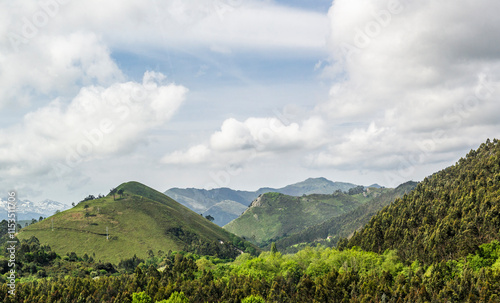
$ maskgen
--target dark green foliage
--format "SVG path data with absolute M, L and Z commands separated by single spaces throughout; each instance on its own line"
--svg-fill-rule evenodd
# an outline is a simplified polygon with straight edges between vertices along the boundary
M 118 266 L 119 268 L 123 268 L 126 272 L 130 273 L 134 272 L 135 268 L 141 263 L 145 261 L 144 260 L 140 258 L 138 258 L 135 254 L 132 258 L 126 259 L 119 262 Z
M 397 200 L 374 216 L 366 226 L 349 240 L 348 247 L 357 246 L 370 251 L 381 252 L 387 249 L 396 249 L 402 259 L 408 261 L 418 259 L 427 264 L 464 257 L 474 252 L 481 244 L 500 239 L 499 231 L 500 227 L 500 145 L 497 139 L 482 144 L 477 150 L 471 150 L 467 156 L 459 160 L 456 164 L 426 178 L 412 192 Z
M 79 202 L 80 203 L 84 202 L 89 201 L 95 200 L 97 198 L 93 195 L 90 195 L 88 196 Z
M 364 191 L 364 186 L 357 186 L 353 188 L 350 188 L 347 193 L 350 195 L 354 195 L 363 193 Z

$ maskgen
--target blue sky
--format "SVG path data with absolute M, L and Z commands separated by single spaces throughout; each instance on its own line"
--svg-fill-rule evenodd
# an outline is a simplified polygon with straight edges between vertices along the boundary
M 76 202 L 89 194 L 107 193 L 110 188 L 131 180 L 139 181 L 162 191 L 175 187 L 228 187 L 251 190 L 266 186 L 281 187 L 313 176 L 365 185 L 376 183 L 392 187 L 409 180 L 417 180 L 454 163 L 469 150 L 476 147 L 488 138 L 498 137 L 498 104 L 500 68 L 498 46 L 490 43 L 500 37 L 500 24 L 493 12 L 500 5 L 493 0 L 465 1 L 461 6 L 452 1 L 410 3 L 406 1 L 362 0 L 315 1 L 223 0 L 111 1 L 104 5 L 98 1 L 60 3 L 55 0 L 48 6 L 30 0 L 17 5 L 3 2 L 0 12 L 0 63 L 0 184 L 5 190 L 16 189 L 21 197 L 36 200 L 50 198 L 66 203 Z

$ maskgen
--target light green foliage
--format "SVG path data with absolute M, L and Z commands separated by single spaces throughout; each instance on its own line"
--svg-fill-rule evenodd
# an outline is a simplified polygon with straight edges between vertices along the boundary
M 266 301 L 260 296 L 252 295 L 248 297 L 247 297 L 242 300 L 242 303 L 266 303 Z
M 205 257 L 199 258 L 201 259 L 196 260 L 196 264 L 198 268 L 199 272 L 200 271 L 206 270 L 204 271 L 212 270 L 215 266 L 212 262 Z
M 403 269 L 402 263 L 398 260 L 397 255 L 394 251 L 388 251 L 382 255 L 371 252 L 362 251 L 355 248 L 348 250 L 341 251 L 331 248 L 320 247 L 312 248 L 308 247 L 295 254 L 291 254 L 283 255 L 280 253 L 263 252 L 259 257 L 252 258 L 248 255 L 242 255 L 235 260 L 232 269 L 232 274 L 250 276 L 257 279 L 263 279 L 270 280 L 278 276 L 301 275 L 305 273 L 313 278 L 324 275 L 334 269 L 340 272 L 351 271 L 355 271 L 364 274 L 386 271 L 395 276 Z
M 134 293 L 132 295 L 132 303 L 152 303 L 152 300 L 150 296 L 149 296 L 143 291 L 144 292 Z
M 188 303 L 190 302 L 183 292 L 174 292 L 169 298 L 168 300 L 157 301 L 157 303 Z
M 492 242 L 480 245 L 478 251 L 473 255 L 471 254 L 467 256 L 467 260 L 469 264 L 469 266 L 475 270 L 478 270 L 483 267 L 490 267 L 496 263 L 499 263 L 496 261 L 500 260 L 500 245 L 499 241 L 495 240 Z

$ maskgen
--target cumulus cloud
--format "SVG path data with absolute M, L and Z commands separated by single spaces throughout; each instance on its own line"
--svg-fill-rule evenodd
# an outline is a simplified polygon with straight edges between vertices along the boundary
M 18 103 L 28 105 L 41 97 L 54 96 L 62 96 L 67 97 L 77 92 L 82 85 L 88 85 L 92 84 L 107 85 L 123 80 L 124 76 L 110 56 L 110 51 L 94 33 L 78 31 L 66 36 L 43 36 L 30 42 L 30 45 L 15 45 L 16 49 L 9 43 L 3 43 L 0 47 L 0 61 L 2 65 L 0 72 L 0 81 L 2 85 L 0 89 L 0 106 L 11 105 Z
M 182 86 L 164 83 L 164 75 L 153 72 L 146 72 L 142 83 L 132 82 L 117 83 L 107 87 L 97 86 L 90 86 L 82 88 L 76 97 L 68 105 L 56 99 L 49 104 L 25 115 L 22 123 L 8 128 L 0 129 L 0 169 L 2 173 L 12 176 L 28 175 L 35 176 L 42 173 L 49 177 L 63 168 L 70 170 L 84 162 L 96 159 L 104 159 L 130 152 L 139 142 L 144 142 L 148 131 L 161 126 L 168 121 L 184 100 L 187 90 Z
M 240 164 L 251 159 L 274 154 L 287 153 L 302 150 L 311 150 L 322 146 L 325 142 L 325 123 L 320 117 L 312 117 L 300 123 L 294 122 L 287 125 L 277 117 L 268 117 L 266 118 L 249 118 L 242 122 L 232 118 L 228 119 L 223 122 L 220 130 L 212 134 L 208 143 L 195 146 L 185 151 L 176 151 L 164 156 L 163 162 L 171 164 L 189 164 L 207 162 L 219 162 L 225 164 Z
M 495 101 L 500 95 L 500 57 L 499 46 L 491 42 L 500 39 L 500 22 L 494 12 L 500 5 L 495 1 L 464 1 L 458 7 L 454 1 L 422 1 L 416 2 L 393 0 L 337 0 L 329 11 L 331 33 L 329 44 L 331 51 L 331 64 L 326 70 L 337 82 L 331 87 L 329 100 L 317 105 L 316 112 L 322 113 L 336 124 L 353 123 L 354 127 L 347 127 L 337 134 L 341 140 L 330 143 L 325 150 L 311 154 L 308 159 L 313 166 L 328 166 L 345 169 L 397 170 L 404 162 L 414 166 L 443 161 L 448 163 L 456 159 L 458 151 L 474 146 L 497 134 L 500 120 L 492 118 L 492 113 L 500 113 L 500 103 Z

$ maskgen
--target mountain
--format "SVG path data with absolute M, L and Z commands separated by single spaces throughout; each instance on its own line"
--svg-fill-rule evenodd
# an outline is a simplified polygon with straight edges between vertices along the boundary
M 357 230 L 363 227 L 379 210 L 388 205 L 396 199 L 408 193 L 415 188 L 418 183 L 411 181 L 400 185 L 394 189 L 389 189 L 375 196 L 372 200 L 361 205 L 352 211 L 336 217 L 331 218 L 321 223 L 283 238 L 276 241 L 276 246 L 280 251 L 295 252 L 299 248 L 298 244 L 304 243 L 305 244 L 318 243 L 325 244 L 329 246 L 333 246 L 337 244 L 338 240 L 342 237 L 349 237 Z M 369 188 L 365 191 L 367 195 L 373 194 L 379 192 Z M 373 186 L 371 188 L 378 188 Z
M 21 200 L 17 202 L 16 212 L 17 216 L 16 220 L 30 220 L 34 218 L 38 220 L 41 217 L 47 217 L 52 215 L 58 210 L 62 211 L 69 208 L 68 206 L 62 203 L 47 199 L 40 202 L 33 202 L 29 200 Z M 8 207 L 8 203 L 7 198 L 3 198 L 5 199 L 0 199 L 0 220 L 7 219 Z
M 136 255 L 143 258 L 147 256 L 147 251 L 190 251 L 202 254 L 213 255 L 235 256 L 239 254 L 239 250 L 255 251 L 255 247 L 228 232 L 161 193 L 138 182 L 129 182 L 116 187 L 124 191 L 124 195 L 109 195 L 103 198 L 83 202 L 70 209 L 59 213 L 38 223 L 23 228 L 18 236 L 21 240 L 36 236 L 42 244 L 47 244 L 57 253 L 63 256 L 67 253 L 74 252 L 81 256 L 86 253 L 90 255 L 95 254 L 95 259 L 115 262 Z
M 339 243 L 340 247 L 358 246 L 365 250 L 383 252 L 387 249 L 396 249 L 400 258 L 409 262 L 416 259 L 428 264 L 441 261 L 461 258 L 474 253 L 481 244 L 500 239 L 500 145 L 497 139 L 482 144 L 477 150 L 472 150 L 455 164 L 424 179 L 414 190 L 383 209 L 362 229 L 350 238 Z
M 229 231 L 239 236 L 244 237 L 261 246 L 269 242 L 303 230 L 303 229 L 317 224 L 329 219 L 349 212 L 384 192 L 389 189 L 378 189 L 372 188 L 369 194 L 362 192 L 351 195 L 340 191 L 328 195 L 324 194 L 314 194 L 297 197 L 273 192 L 260 195 L 241 216 L 227 224 L 224 228 Z
M 308 178 L 310 179 L 280 188 L 261 188 L 256 191 L 243 191 L 226 188 L 220 188 L 208 190 L 191 188 L 184 189 L 176 188 L 172 188 L 166 191 L 165 194 L 175 200 L 194 211 L 206 215 L 210 215 L 215 218 L 214 223 L 223 226 L 235 219 L 249 206 L 252 201 L 256 199 L 259 195 L 270 192 L 276 192 L 294 196 L 299 196 L 313 194 L 330 194 L 338 190 L 345 191 L 357 186 L 351 183 L 333 182 L 324 178 Z
M 304 181 L 300 182 L 277 189 L 268 189 L 268 192 L 276 192 L 292 196 L 297 196 L 315 194 L 331 194 L 338 190 L 343 191 L 347 191 L 351 188 L 356 187 L 356 185 L 350 183 L 338 182 L 333 182 L 325 178 L 309 178 Z

